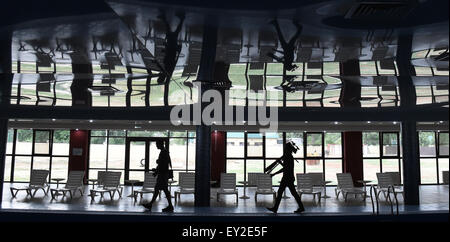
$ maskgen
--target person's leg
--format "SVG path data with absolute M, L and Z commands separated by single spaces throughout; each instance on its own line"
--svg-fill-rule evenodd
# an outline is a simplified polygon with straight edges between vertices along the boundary
M 146 209 L 151 210 L 152 206 L 152 205 L 157 198 L 159 194 L 160 191 L 157 189 L 156 188 L 153 194 L 152 200 L 148 203 L 144 204 L 141 205 L 144 206 Z
M 276 198 L 274 206 L 271 208 L 268 209 L 276 213 L 279 207 L 283 194 L 284 191 L 286 187 L 286 185 L 282 182 L 279 187 Z
M 172 212 L 173 210 L 173 206 L 171 200 L 171 196 L 170 192 L 167 187 L 164 190 L 165 195 L 167 199 L 169 205 L 165 208 L 164 207 L 163 212 Z
M 298 203 L 299 209 L 296 211 L 304 211 L 304 207 L 302 201 L 301 203 L 301 199 L 296 190 L 295 187 L 294 183 L 293 182 L 289 184 L 288 187 L 291 193 L 294 197 L 297 203 Z

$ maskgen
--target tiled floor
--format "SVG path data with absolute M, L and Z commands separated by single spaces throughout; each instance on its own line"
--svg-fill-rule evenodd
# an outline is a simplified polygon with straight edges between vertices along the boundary
M 85 195 L 81 197 L 78 193 L 72 200 L 59 198 L 51 202 L 51 195 L 44 196 L 43 192 L 39 190 L 35 198 L 26 197 L 26 193 L 23 191 L 18 194 L 16 198 L 12 198 L 9 189 L 10 183 L 4 184 L 3 193 L 2 209 L 23 210 L 44 210 L 58 212 L 68 211 L 73 212 L 85 212 L 138 213 L 142 213 L 146 210 L 140 205 L 140 200 L 134 202 L 133 198 L 126 197 L 131 193 L 131 187 L 125 187 L 123 198 L 119 199 L 117 195 L 114 200 L 109 200 L 109 195 L 105 194 L 105 197 L 101 202 L 99 197 L 96 197 L 95 201 L 91 203 L 91 198 L 86 195 L 91 186 L 85 188 Z M 187 214 L 205 215 L 218 214 L 235 215 L 250 214 L 271 215 L 264 207 L 272 206 L 272 195 L 258 195 L 258 203 L 255 203 L 254 196 L 255 188 L 247 188 L 247 194 L 251 199 L 239 199 L 239 204 L 236 206 L 234 195 L 221 196 L 221 201 L 216 202 L 216 189 L 212 189 L 211 208 L 205 209 L 194 208 L 194 195 L 182 195 L 181 200 L 175 206 L 175 213 L 180 215 Z M 306 209 L 305 215 L 339 215 L 368 214 L 372 213 L 372 208 L 371 199 L 367 198 L 365 202 L 359 197 L 356 199 L 350 196 L 348 202 L 344 202 L 341 196 L 337 200 L 334 194 L 334 187 L 327 187 L 327 193 L 330 197 L 322 200 L 320 204 L 315 203 L 310 195 L 304 195 L 302 199 Z M 421 205 L 417 206 L 403 206 L 403 198 L 399 195 L 399 200 L 400 204 L 399 209 L 400 213 L 423 213 L 437 211 L 449 213 L 449 189 L 448 185 L 420 186 L 420 195 Z M 292 213 L 297 207 L 294 199 L 287 190 L 287 194 L 291 198 L 282 200 L 278 213 L 287 215 Z M 156 213 L 160 213 L 161 209 L 167 206 L 167 201 L 162 194 L 162 198 L 157 200 L 153 207 L 152 211 Z M 380 206 L 380 213 L 385 214 L 390 213 L 390 208 L 382 196 Z M 152 198 L 150 193 L 144 196 L 144 203 Z M 243 194 L 241 186 L 239 189 L 239 197 Z M 15 184 L 13 186 L 23 186 L 26 184 Z M 172 187 L 172 193 L 176 189 Z

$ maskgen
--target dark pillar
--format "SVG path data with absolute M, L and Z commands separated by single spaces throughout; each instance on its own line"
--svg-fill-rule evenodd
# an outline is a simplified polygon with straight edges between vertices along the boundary
M 195 206 L 200 207 L 206 207 L 210 206 L 210 186 L 211 158 L 210 154 L 211 150 L 211 127 L 203 124 L 204 122 L 196 127 L 196 170 L 195 193 Z M 201 101 L 202 94 L 206 91 L 206 82 L 212 81 L 214 72 L 214 66 L 217 37 L 217 27 L 210 24 L 213 17 L 207 17 L 207 21 L 204 28 L 201 59 L 200 66 L 197 79 L 201 82 L 201 92 L 199 92 L 199 100 L 202 111 L 205 105 Z
M 88 160 L 89 138 L 89 131 L 85 130 L 71 130 L 70 133 L 69 154 L 69 158 L 68 171 L 85 171 L 85 177 L 87 177 Z
M 418 137 L 416 127 L 416 120 L 403 120 L 401 127 L 402 136 L 403 166 L 403 179 L 404 185 L 405 205 L 418 205 L 419 203 L 420 166 L 419 153 L 418 151 L 419 147 Z M 414 68 L 411 64 L 412 36 L 408 35 L 406 36 L 399 36 L 398 41 L 397 53 L 396 60 L 399 73 L 398 80 L 401 104 L 400 107 L 405 108 L 414 107 L 416 104 L 416 96 L 414 87 L 411 76 L 414 72 Z
M 343 132 L 343 141 L 344 151 L 343 156 L 344 160 L 343 167 L 343 173 L 351 173 L 355 186 L 362 186 L 362 183 L 356 183 L 355 181 L 363 179 L 363 155 L 362 136 L 362 132 Z
M 220 174 L 225 171 L 226 167 L 225 152 L 226 145 L 225 140 L 226 132 L 220 131 L 213 131 L 211 134 L 211 180 L 214 181 L 220 181 Z
M 360 71 L 359 60 L 348 60 L 348 61 L 340 63 L 340 71 L 342 76 L 342 80 L 343 84 L 340 99 L 340 104 L 344 107 L 361 107 L 361 101 L 360 103 L 361 95 L 361 85 L 359 81 Z
M 10 102 L 11 90 L 12 79 L 11 54 L 11 33 L 8 29 L 7 31 L 0 32 L 0 98 L 0 112 L 4 112 L 7 113 L 6 109 L 8 108 Z M 6 150 L 8 130 L 8 120 L 8 118 L 0 119 L 0 183 L 1 181 L 0 190 L 0 209 L 3 196 L 4 167 L 5 167 Z
M 71 86 L 72 98 L 72 106 L 77 106 L 92 107 L 92 95 L 88 88 L 92 86 L 93 82 L 93 78 L 92 74 L 93 72 L 92 68 L 92 64 L 82 64 L 72 63 L 72 71 L 74 75 L 74 79 Z

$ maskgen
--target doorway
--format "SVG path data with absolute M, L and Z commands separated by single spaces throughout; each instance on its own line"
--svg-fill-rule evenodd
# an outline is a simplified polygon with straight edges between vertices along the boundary
M 130 137 L 126 139 L 125 159 L 125 185 L 129 185 L 126 181 L 129 180 L 138 180 L 142 182 L 134 184 L 136 185 L 142 185 L 145 177 L 145 173 L 149 171 L 157 166 L 156 161 L 159 155 L 159 150 L 157 149 L 156 142 L 160 140 L 164 141 L 164 144 L 167 150 L 169 150 L 169 138 L 157 138 L 135 137 Z

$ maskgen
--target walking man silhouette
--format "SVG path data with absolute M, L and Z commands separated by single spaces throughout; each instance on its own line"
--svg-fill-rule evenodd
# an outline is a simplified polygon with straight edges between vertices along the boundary
M 274 207 L 267 209 L 275 213 L 277 213 L 278 208 L 280 204 L 283 193 L 287 186 L 298 204 L 299 208 L 293 212 L 297 213 L 301 213 L 305 210 L 300 198 L 295 188 L 294 181 L 295 181 L 294 172 L 294 159 L 292 153 L 296 153 L 297 149 L 291 142 L 285 143 L 285 151 L 282 157 L 280 157 L 278 161 L 283 167 L 283 168 L 276 172 L 270 175 L 273 176 L 283 172 L 283 176 L 280 184 L 275 202 Z
M 173 212 L 174 208 L 171 201 L 171 195 L 168 189 L 169 169 L 169 165 L 171 168 L 171 161 L 169 153 L 165 147 L 163 140 L 157 140 L 156 143 L 158 149 L 160 149 L 160 153 L 158 158 L 156 162 L 158 164 L 156 169 L 153 169 L 154 173 L 153 175 L 158 177 L 157 179 L 153 195 L 151 202 L 146 204 L 142 204 L 145 208 L 151 211 L 152 206 L 154 201 L 155 201 L 161 190 L 163 190 L 168 201 L 168 206 L 161 211 L 166 212 Z

